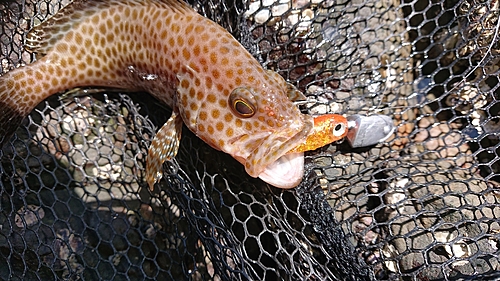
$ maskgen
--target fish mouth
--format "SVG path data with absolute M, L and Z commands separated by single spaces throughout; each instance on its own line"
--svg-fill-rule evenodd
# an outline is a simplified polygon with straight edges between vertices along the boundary
M 269 184 L 279 188 L 288 189 L 296 187 L 302 180 L 304 173 L 304 152 L 299 152 L 297 153 L 292 153 L 286 154 L 282 156 L 272 163 L 265 167 L 264 171 L 259 174 L 258 177 Z
M 233 140 L 231 143 L 232 150 L 227 152 L 245 166 L 246 172 L 252 177 L 261 179 L 269 184 L 279 188 L 287 189 L 295 187 L 301 182 L 304 172 L 304 156 L 303 152 L 288 152 L 304 141 L 313 127 L 313 122 L 312 118 L 308 119 L 306 115 L 301 121 L 279 131 L 267 131 L 251 134 L 246 134 Z M 241 149 L 242 147 L 247 149 Z

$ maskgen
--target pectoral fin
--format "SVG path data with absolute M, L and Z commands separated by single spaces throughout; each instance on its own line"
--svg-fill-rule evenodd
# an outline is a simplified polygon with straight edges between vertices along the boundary
M 173 158 L 177 154 L 180 142 L 183 122 L 177 110 L 174 110 L 171 116 L 165 124 L 160 129 L 155 136 L 148 150 L 148 153 L 146 161 L 146 180 L 151 190 L 154 188 L 154 184 L 162 178 L 162 166 L 164 162 Z

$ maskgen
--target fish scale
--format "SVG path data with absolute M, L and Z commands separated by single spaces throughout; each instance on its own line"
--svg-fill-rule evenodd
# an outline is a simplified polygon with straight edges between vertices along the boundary
M 313 117 L 300 112 L 290 99 L 296 99 L 304 96 L 275 72 L 265 70 L 224 28 L 198 14 L 183 2 L 174 0 L 115 0 L 109 1 L 87 0 L 77 0 L 31 31 L 27 37 L 27 49 L 37 54 L 37 62 L 11 71 L 0 77 L 0 109 L 5 113 L 0 118 L 0 140 L 2 145 L 18 126 L 22 119 L 30 113 L 38 103 L 51 95 L 69 89 L 86 86 L 123 89 L 130 91 L 145 91 L 172 108 L 174 113 L 157 134 L 148 152 L 146 174 L 146 180 L 151 188 L 161 177 L 161 164 L 176 155 L 183 122 L 193 132 L 212 147 L 230 154 L 245 166 L 247 173 L 253 177 L 258 177 L 278 187 L 288 188 L 297 185 L 303 174 L 303 150 L 293 148 L 314 138 L 311 134 L 315 125 Z M 345 136 L 347 123 L 344 117 L 337 115 L 330 118 L 326 130 L 340 130 L 340 134 L 335 134 L 335 140 Z M 323 145 L 330 142 L 319 140 Z

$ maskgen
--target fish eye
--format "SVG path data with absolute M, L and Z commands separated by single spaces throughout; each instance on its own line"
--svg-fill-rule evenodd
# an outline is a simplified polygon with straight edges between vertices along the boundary
M 335 126 L 332 131 L 332 134 L 337 137 L 343 135 L 346 129 L 346 128 L 345 124 L 341 123 L 340 123 L 336 125 Z
M 245 118 L 249 118 L 253 116 L 256 112 L 255 99 L 252 91 L 250 89 L 244 88 L 238 88 L 232 91 L 229 97 L 229 104 L 233 112 L 240 117 Z
M 238 99 L 234 101 L 233 107 L 235 111 L 239 113 L 242 117 L 250 117 L 254 115 L 255 113 L 255 111 L 253 107 L 248 103 L 244 100 L 240 99 Z

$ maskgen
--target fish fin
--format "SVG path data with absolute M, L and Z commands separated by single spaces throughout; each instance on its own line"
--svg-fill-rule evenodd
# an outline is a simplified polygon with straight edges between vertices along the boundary
M 23 90 L 21 88 L 17 93 L 14 89 L 14 83 L 12 79 L 7 78 L 11 73 L 9 72 L 0 78 L 0 149 L 10 140 L 17 128 L 21 125 L 22 121 L 33 108 L 24 108 L 19 105 L 26 104 L 21 102 L 23 95 L 19 92 Z M 14 70 L 10 72 L 16 72 Z
M 151 190 L 154 188 L 154 184 L 162 178 L 162 166 L 164 162 L 171 159 L 176 156 L 180 143 L 183 121 L 177 110 L 174 109 L 171 116 L 165 124 L 160 129 L 156 134 L 148 150 L 148 154 L 146 160 L 146 180 Z
M 141 5 L 145 6 L 154 3 L 160 4 L 161 6 L 170 8 L 183 13 L 190 11 L 194 11 L 189 5 L 180 0 L 148 0 L 144 1 L 138 0 L 75 0 L 61 9 L 61 10 L 40 24 L 32 28 L 29 32 L 26 37 L 25 49 L 32 53 L 37 53 L 37 58 L 48 53 L 55 44 L 64 37 L 67 33 L 89 17 L 97 13 L 108 7 L 120 5 Z
M 293 85 L 292 84 L 287 82 L 287 95 L 290 100 L 294 102 L 299 101 L 303 101 L 307 99 L 305 95 Z
M 306 96 L 293 85 L 290 83 L 285 81 L 285 79 L 280 75 L 276 72 L 271 70 L 267 70 L 268 75 L 269 75 L 274 78 L 277 82 L 281 84 L 284 83 L 286 84 L 286 92 L 289 99 L 289 100 L 294 101 L 301 101 L 306 100 Z
M 25 49 L 30 52 L 43 56 L 62 38 L 72 29 L 89 16 L 110 5 L 107 1 L 99 0 L 85 1 L 87 0 L 76 0 L 62 8 L 61 10 L 40 24 L 32 28 L 26 36 Z

